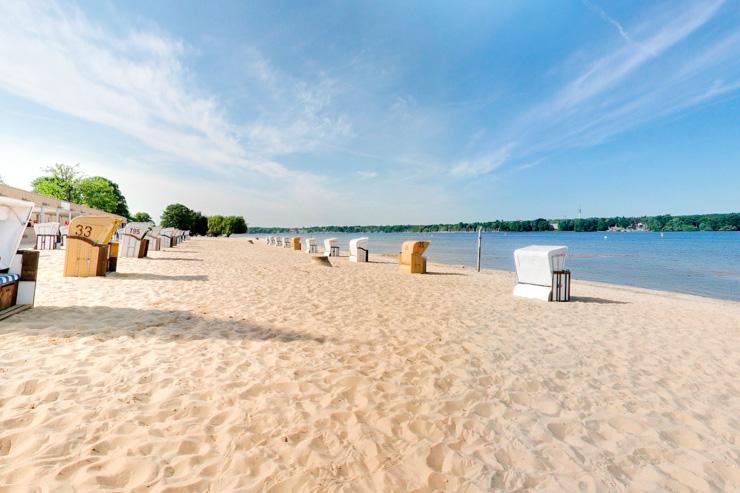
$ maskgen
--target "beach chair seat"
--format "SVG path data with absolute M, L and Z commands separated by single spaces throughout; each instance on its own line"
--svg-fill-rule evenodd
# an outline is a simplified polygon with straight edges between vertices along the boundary
M 121 224 L 121 220 L 114 216 L 79 216 L 71 221 L 69 229 L 68 244 L 66 251 L 64 269 L 64 276 L 71 277 L 105 276 L 111 264 L 108 259 L 117 255 L 118 243 L 113 243 L 111 247 L 109 243 L 114 233 Z
M 339 256 L 339 247 L 337 244 L 338 239 L 334 238 L 324 239 L 324 254 L 327 256 Z
M 350 240 L 349 245 L 350 254 L 349 261 L 357 263 L 358 262 L 369 262 L 368 237 L 361 237 Z
M 308 238 L 305 240 L 306 246 L 306 253 L 309 254 L 317 253 L 317 242 L 315 238 Z
M 20 279 L 20 275 L 18 274 L 9 274 L 5 273 L 7 274 L 0 274 L 0 285 L 2 285 L 16 282 Z
M 399 255 L 399 271 L 414 274 L 426 274 L 427 260 L 423 255 L 430 244 L 430 241 L 422 240 L 411 240 L 403 243 L 402 250 Z
M 564 269 L 568 248 L 564 246 L 538 245 L 531 245 L 514 251 L 514 257 L 517 279 L 517 283 L 513 292 L 514 296 L 530 298 L 545 301 L 568 301 L 570 297 L 570 272 Z

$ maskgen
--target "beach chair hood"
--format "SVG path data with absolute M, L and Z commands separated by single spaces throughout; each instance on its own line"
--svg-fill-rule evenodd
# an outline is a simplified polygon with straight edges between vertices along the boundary
M 9 268 L 13 258 L 18 249 L 34 208 L 34 203 L 21 200 L 0 197 L 0 270 L 4 270 Z

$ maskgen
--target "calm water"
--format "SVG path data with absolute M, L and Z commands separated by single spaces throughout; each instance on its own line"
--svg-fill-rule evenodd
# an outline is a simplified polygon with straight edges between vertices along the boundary
M 740 301 L 740 232 L 713 232 L 665 233 L 662 238 L 659 233 L 596 233 L 551 232 L 547 233 L 483 233 L 482 268 L 514 271 L 513 251 L 517 248 L 533 244 L 566 245 L 570 248 L 566 265 L 573 273 L 574 278 L 678 292 Z M 398 254 L 403 241 L 410 239 L 427 239 L 432 241 L 426 255 L 431 262 L 476 266 L 476 233 L 388 234 L 313 234 L 323 250 L 323 238 L 338 237 L 341 250 L 347 250 L 349 239 L 360 236 L 368 236 L 370 253 Z

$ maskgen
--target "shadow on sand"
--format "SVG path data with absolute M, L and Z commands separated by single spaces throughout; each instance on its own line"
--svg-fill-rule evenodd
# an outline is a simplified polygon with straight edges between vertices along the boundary
M 574 296 L 569 300 L 572 302 L 579 302 L 595 304 L 630 304 L 627 302 L 619 301 L 593 297 Z
M 331 339 L 323 336 L 315 336 L 279 327 L 260 325 L 246 320 L 206 318 L 187 311 L 125 308 L 101 306 L 74 306 L 64 307 L 38 306 L 0 322 L 0 334 L 7 334 L 17 332 L 24 335 L 47 336 L 58 338 L 69 337 L 95 337 L 99 339 L 113 339 L 123 337 L 149 337 L 170 340 L 200 340 L 215 339 L 290 342 L 301 341 L 311 341 L 322 344 Z
M 190 258 L 178 257 L 145 257 L 145 260 L 149 260 L 156 261 L 161 260 L 182 261 L 199 262 L 203 262 L 203 259 Z
M 208 275 L 167 275 L 148 273 L 130 273 L 114 272 L 107 275 L 112 279 L 135 280 L 153 280 L 176 281 L 208 281 Z

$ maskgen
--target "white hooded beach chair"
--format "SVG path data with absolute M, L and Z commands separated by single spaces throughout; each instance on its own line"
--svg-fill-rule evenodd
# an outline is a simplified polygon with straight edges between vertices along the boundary
M 370 240 L 366 237 L 362 237 L 360 238 L 352 239 L 349 243 L 350 254 L 349 261 L 354 262 L 368 262 L 369 258 L 368 241 Z
M 335 238 L 324 239 L 325 256 L 339 256 L 339 251 L 338 240 Z
M 273 244 L 278 247 L 282 247 L 283 245 L 283 238 L 281 237 L 273 237 Z
M 161 237 L 160 235 L 161 231 L 161 227 L 152 227 L 147 236 L 148 241 L 149 239 L 148 251 L 159 251 L 161 247 Z
M 160 247 L 161 249 L 173 247 L 175 245 L 173 237 L 175 233 L 175 228 L 162 228 L 160 231 L 160 236 L 161 240 Z
M 289 237 L 284 237 L 282 238 L 283 242 L 283 247 L 286 248 L 291 248 L 291 238 Z
M 38 251 L 18 251 L 35 203 L 3 197 L 0 197 L 0 320 L 20 311 L 32 307 L 34 302 L 39 255 Z
M 34 224 L 34 229 L 37 238 L 36 245 L 36 250 L 53 250 L 56 248 L 60 227 L 60 223 L 56 222 L 49 222 L 45 223 L 40 223 Z
M 152 224 L 145 222 L 133 222 L 128 224 L 124 227 L 120 237 L 119 252 L 119 257 L 125 257 L 142 258 L 146 256 L 148 244 L 146 237 L 152 228 Z
M 317 240 L 314 238 L 308 238 L 305 240 L 306 248 L 306 253 L 310 254 L 315 253 L 317 253 Z
M 569 272 L 564 270 L 567 251 L 567 246 L 534 245 L 514 250 L 514 258 L 517 277 L 517 283 L 512 294 L 516 296 L 549 301 L 553 301 L 553 293 L 557 300 L 566 301 L 569 296 Z M 567 285 L 559 285 L 557 273 L 568 272 L 568 280 Z

